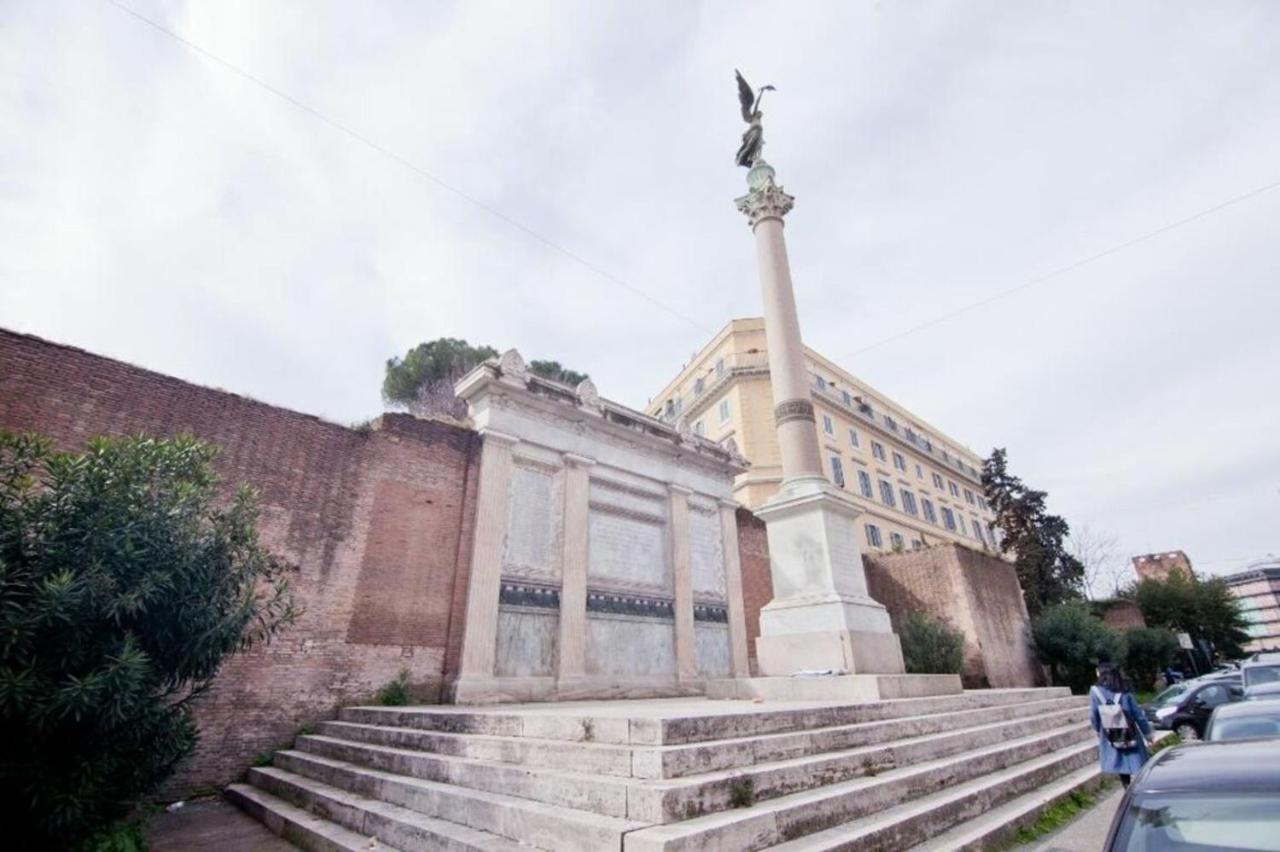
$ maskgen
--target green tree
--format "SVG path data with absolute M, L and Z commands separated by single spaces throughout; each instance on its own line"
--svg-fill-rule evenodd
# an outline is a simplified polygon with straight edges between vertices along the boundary
M 897 626 L 907 672 L 913 674 L 958 674 L 962 672 L 964 651 L 964 635 L 944 622 L 921 612 L 912 612 Z
M 1049 606 L 1080 597 L 1085 573 L 1084 565 L 1068 551 L 1065 543 L 1071 529 L 1062 517 L 1046 512 L 1046 492 L 1028 488 L 1020 479 L 1008 472 L 1006 450 L 997 447 L 984 462 L 982 476 L 984 492 L 995 513 L 995 525 L 1001 530 L 1000 551 L 1014 556 L 1016 569 L 1029 613 L 1033 617 Z
M 382 391 L 383 402 L 405 406 L 418 413 L 447 414 L 460 417 L 465 412 L 453 392 L 455 383 L 478 364 L 499 354 L 495 348 L 483 345 L 473 346 L 463 339 L 440 338 L 414 346 L 402 357 L 393 357 L 386 362 Z M 530 371 L 544 378 L 574 386 L 587 379 L 587 375 L 564 367 L 557 361 L 535 361 L 528 364 Z
M 1180 649 L 1177 637 L 1167 629 L 1147 627 L 1127 630 L 1122 636 L 1122 658 L 1124 671 L 1133 681 L 1139 690 L 1152 690 L 1160 670 L 1175 659 Z
M 246 486 L 229 498 L 220 494 L 211 463 L 217 450 L 187 437 L 159 441 L 142 437 L 92 440 L 83 453 L 57 453 L 43 437 L 0 433 L 0 755 L 0 793 L 10 813 L 5 838 L 10 848 L 71 848 L 124 812 L 135 797 L 155 788 L 194 747 L 197 735 L 190 713 L 191 701 L 205 690 L 228 655 L 269 637 L 296 616 L 284 568 L 257 544 L 255 495 Z
M 1096 678 L 1096 664 L 1105 661 L 1117 661 L 1122 646 L 1115 633 L 1091 613 L 1089 606 L 1084 601 L 1074 600 L 1048 606 L 1032 623 L 1032 637 L 1039 659 L 1050 668 L 1055 683 L 1068 686 L 1077 694 L 1085 693 Z
M 1169 572 L 1167 579 L 1147 578 L 1133 584 L 1121 592 L 1121 596 L 1136 602 L 1149 626 L 1162 627 L 1175 632 L 1187 632 L 1196 642 L 1207 641 L 1216 653 L 1228 659 L 1244 656 L 1242 645 L 1249 641 L 1248 624 L 1234 595 L 1222 578 L 1199 579 L 1177 568 Z

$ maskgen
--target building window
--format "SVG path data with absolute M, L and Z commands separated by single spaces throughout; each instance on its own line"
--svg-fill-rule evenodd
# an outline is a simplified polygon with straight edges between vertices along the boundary
M 859 489 L 863 497 L 870 499 L 873 497 L 873 492 L 870 475 L 864 470 L 858 470 L 857 475 L 858 475 Z
M 705 434 L 705 430 L 704 421 L 700 419 L 694 425 L 694 433 L 699 436 L 703 436 Z
M 948 480 L 948 484 L 950 492 L 952 496 L 958 498 L 960 495 L 959 490 L 957 484 L 953 481 Z
M 907 469 L 907 464 L 905 458 L 902 454 L 895 451 L 893 454 L 893 463 L 895 468 L 905 473 Z
M 886 460 L 885 448 L 878 442 L 873 441 L 872 445 L 873 455 L 876 459 L 883 461 Z
M 923 547 L 923 542 L 919 539 L 912 539 L 912 550 L 918 550 Z
M 924 516 L 927 521 L 936 525 L 938 521 L 933 503 L 928 498 L 922 498 L 921 503 Z
M 884 419 L 885 419 L 885 423 L 889 429 L 896 432 L 898 429 L 896 422 L 892 417 L 886 415 Z
M 678 396 L 674 398 L 673 412 L 672 410 L 673 416 L 678 416 L 683 410 L 683 398 Z
M 887 506 L 891 507 L 895 507 L 895 499 L 892 484 L 880 479 L 879 484 L 881 501 Z
M 967 525 L 963 516 L 957 510 L 956 516 L 958 532 L 962 535 L 968 535 L 969 533 Z
M 828 435 L 834 435 L 834 427 L 830 416 L 824 414 L 822 417 L 824 433 Z
M 852 407 L 853 403 L 851 394 L 847 391 L 841 391 L 843 404 L 848 407 Z
M 924 472 L 922 467 L 920 464 L 916 464 L 915 466 L 917 478 L 923 481 L 924 477 Z
M 705 388 L 705 383 L 703 378 L 700 377 L 695 380 L 693 391 L 695 397 L 701 395 Z
M 973 531 L 975 535 L 984 546 L 985 547 L 987 543 L 980 524 L 975 518 L 972 522 Z
M 727 422 L 730 417 L 730 403 L 728 399 L 720 401 L 718 412 L 721 423 Z
M 989 523 L 987 526 L 987 531 L 990 542 L 993 547 L 999 547 L 999 541 L 995 527 Z
M 896 532 L 892 532 L 890 538 L 891 548 L 895 551 L 900 551 L 904 549 L 904 540 L 902 535 Z
M 932 480 L 935 488 L 941 491 L 945 489 L 943 480 L 941 476 L 936 473 L 932 473 Z
M 860 446 L 857 431 L 851 428 L 849 431 L 849 439 L 851 447 L 857 448 Z
M 837 456 L 830 456 L 833 483 L 842 488 L 845 486 L 845 481 L 842 460 Z
M 947 507 L 942 507 L 942 517 L 945 528 L 952 531 L 956 530 L 955 516 L 951 509 Z
M 975 496 L 970 489 L 966 488 L 964 491 L 964 495 L 967 503 L 971 505 L 976 505 Z
M 716 361 L 715 368 L 715 372 L 717 379 L 723 378 L 726 372 L 725 360 L 721 358 Z
M 904 511 L 913 516 L 918 515 L 918 508 L 914 494 L 906 489 L 901 489 L 900 494 Z
M 873 547 L 881 547 L 883 543 L 880 530 L 875 524 L 866 524 L 865 528 L 868 544 Z
M 874 418 L 874 413 L 872 408 L 867 402 L 858 402 L 858 409 L 859 413 L 869 418 Z

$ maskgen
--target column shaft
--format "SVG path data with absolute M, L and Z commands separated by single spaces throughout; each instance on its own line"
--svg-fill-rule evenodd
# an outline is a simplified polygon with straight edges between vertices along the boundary
M 689 522 L 688 490 L 675 485 L 669 486 L 671 497 L 670 505 L 671 511 L 670 528 L 674 582 L 674 602 L 675 644 L 678 680 L 684 681 L 697 678 L 692 574 L 689 544 Z
M 563 525 L 563 541 L 559 625 L 559 657 L 558 676 L 562 681 L 585 677 L 585 650 L 587 623 L 586 603 L 589 556 L 589 519 L 590 467 L 594 464 L 592 460 L 566 453 Z
M 464 679 L 485 679 L 494 677 L 501 570 L 507 523 L 513 463 L 512 448 L 517 439 L 491 431 L 482 433 L 483 439 L 474 538 L 461 660 L 460 677 Z
M 783 232 L 783 222 L 780 217 L 766 216 L 758 221 L 754 227 L 762 289 L 764 314 L 775 416 L 784 480 L 822 474 L 811 395 L 810 381 L 804 362 L 804 354 Z

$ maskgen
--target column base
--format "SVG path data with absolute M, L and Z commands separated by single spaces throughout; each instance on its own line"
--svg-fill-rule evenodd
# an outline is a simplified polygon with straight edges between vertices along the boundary
M 813 632 L 761 635 L 756 641 L 758 667 L 761 675 L 786 677 L 798 672 L 830 669 L 851 674 L 904 674 L 905 667 L 899 639 L 893 632 L 842 630 L 826 630 Z

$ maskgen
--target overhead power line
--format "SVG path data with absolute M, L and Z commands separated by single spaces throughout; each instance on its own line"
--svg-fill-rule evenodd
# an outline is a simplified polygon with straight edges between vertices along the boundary
M 352 139 L 391 159 L 420 177 L 466 201 L 513 228 L 612 283 L 626 290 L 691 325 L 703 333 L 712 334 L 712 330 L 701 323 L 547 237 L 498 209 L 453 185 L 398 153 L 201 46 L 155 20 L 116 0 L 106 0 L 106 2 L 152 28 L 168 36 L 199 55 L 211 61 Z
M 1277 180 L 1165 225 L 1040 276 L 914 326 L 849 353 L 844 358 L 850 359 L 858 355 L 929 328 L 1080 268 L 1230 207 L 1251 199 L 1280 187 L 1280 180 Z

